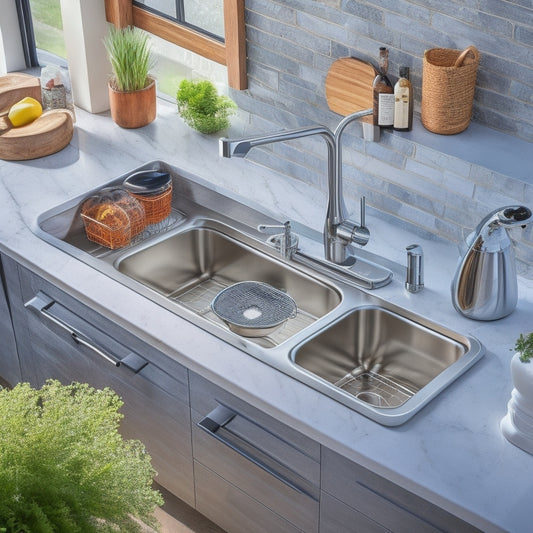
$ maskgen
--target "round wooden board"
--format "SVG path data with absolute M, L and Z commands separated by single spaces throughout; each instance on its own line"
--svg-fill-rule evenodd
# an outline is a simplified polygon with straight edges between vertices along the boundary
M 325 87 L 326 97 L 328 105 L 331 110 L 344 116 L 348 115 L 352 113 L 373 107 L 372 94 L 372 86 L 377 72 L 375 68 L 371 63 L 352 57 L 345 57 L 337 60 L 331 65 L 326 78 Z
M 29 124 L 16 128 L 12 127 L 9 120 L 6 116 L 0 118 L 0 159 L 9 160 L 29 160 L 52 154 L 64 148 L 71 141 L 73 134 L 73 122 L 70 113 L 65 110 L 53 110 L 44 113 L 38 118 Z
M 34 76 L 22 73 L 12 73 L 0 77 L 0 112 L 7 110 L 13 105 L 25 97 L 29 96 L 41 102 L 41 90 L 40 79 Z

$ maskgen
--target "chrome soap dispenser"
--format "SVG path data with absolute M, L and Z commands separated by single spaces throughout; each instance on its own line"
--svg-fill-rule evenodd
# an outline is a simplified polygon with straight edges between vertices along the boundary
M 488 321 L 505 317 L 516 308 L 518 293 L 514 246 L 507 230 L 517 226 L 526 227 L 532 220 L 532 213 L 529 208 L 522 206 L 509 206 L 493 211 L 480 222 L 475 231 L 466 238 L 467 249 L 459 262 L 452 284 L 452 302 L 458 312 L 471 319 Z

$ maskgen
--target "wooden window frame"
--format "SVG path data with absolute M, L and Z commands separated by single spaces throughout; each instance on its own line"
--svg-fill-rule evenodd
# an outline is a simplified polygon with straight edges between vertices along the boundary
M 226 66 L 228 74 L 228 85 L 237 90 L 247 89 L 246 52 L 245 28 L 244 15 L 244 0 L 224 0 L 224 15 L 225 41 L 221 42 L 187 27 L 176 23 L 158 15 L 149 12 L 132 4 L 132 0 L 105 0 L 106 20 L 118 27 L 135 26 L 160 37 L 179 46 L 183 47 L 218 63 Z

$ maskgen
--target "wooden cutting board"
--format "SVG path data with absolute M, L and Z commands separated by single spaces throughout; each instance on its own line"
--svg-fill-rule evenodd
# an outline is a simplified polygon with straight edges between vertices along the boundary
M 335 112 L 345 116 L 364 109 L 372 108 L 373 104 L 372 97 L 372 84 L 378 72 L 371 63 L 352 57 L 345 57 L 336 60 L 331 66 L 326 77 L 325 88 L 327 102 L 330 109 Z
M 70 113 L 65 110 L 52 110 L 44 113 L 38 118 L 29 124 L 16 128 L 12 126 L 7 116 L 0 117 L 0 159 L 17 161 L 33 159 L 52 154 L 64 148 L 71 141 L 73 134 L 73 122 Z
M 0 112 L 7 110 L 14 104 L 28 96 L 33 98 L 41 102 L 41 92 L 40 79 L 34 76 L 22 73 L 12 73 L 0 77 Z

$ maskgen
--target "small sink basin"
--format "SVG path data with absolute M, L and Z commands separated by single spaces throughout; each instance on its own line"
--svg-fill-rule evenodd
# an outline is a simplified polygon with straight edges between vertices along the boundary
M 211 302 L 220 291 L 235 283 L 245 281 L 257 281 L 265 283 L 290 295 L 296 303 L 298 310 L 296 317 L 288 321 L 285 327 L 269 336 L 257 338 L 254 342 L 267 346 L 277 345 L 335 308 L 341 301 L 339 293 L 329 286 L 303 274 L 219 231 L 206 227 L 199 227 L 176 234 L 124 257 L 117 262 L 116 268 L 122 273 L 217 324 L 224 324 L 210 309 Z
M 292 362 L 307 373 L 323 382 L 326 390 L 335 391 L 334 397 L 349 404 L 357 401 L 372 410 L 374 419 L 377 412 L 380 422 L 395 425 L 404 421 L 461 374 L 483 355 L 481 345 L 474 339 L 465 337 L 434 325 L 426 325 L 379 306 L 366 306 L 351 311 L 339 320 L 295 348 L 291 354 Z

